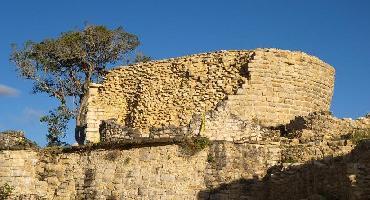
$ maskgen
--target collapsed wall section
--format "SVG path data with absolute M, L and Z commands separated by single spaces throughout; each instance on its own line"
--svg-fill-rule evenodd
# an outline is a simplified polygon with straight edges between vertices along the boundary
M 299 116 L 283 127 L 280 127 L 282 136 L 284 136 L 281 141 L 282 151 L 282 160 L 288 160 L 296 162 L 305 162 L 311 160 L 322 159 L 329 155 L 334 157 L 348 154 L 359 141 L 370 137 L 370 116 L 362 117 L 355 120 L 347 119 L 339 119 L 326 112 L 315 112 L 303 117 Z
M 130 66 L 117 68 L 112 70 L 106 75 L 105 80 L 100 87 L 92 89 L 92 94 L 87 107 L 87 137 L 89 138 L 89 132 L 95 133 L 98 131 L 99 121 L 114 118 L 119 124 L 137 129 L 146 137 L 150 128 L 157 128 L 173 126 L 182 126 L 188 124 L 194 114 L 200 114 L 215 108 L 216 104 L 222 100 L 229 94 L 235 93 L 240 86 L 245 80 L 245 74 L 240 73 L 247 65 L 250 58 L 250 51 L 221 51 L 213 53 L 207 53 L 171 59 L 141 63 Z

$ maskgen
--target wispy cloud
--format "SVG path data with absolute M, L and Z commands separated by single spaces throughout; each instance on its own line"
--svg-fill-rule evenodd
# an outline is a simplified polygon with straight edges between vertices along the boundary
M 0 96 L 17 96 L 19 95 L 19 91 L 15 89 L 5 85 L 0 84 Z
M 23 120 L 27 122 L 32 121 L 37 121 L 35 120 L 39 121 L 40 117 L 43 115 L 43 111 L 28 107 L 26 107 L 23 111 L 22 116 Z
M 41 110 L 36 109 L 29 107 L 25 107 L 21 113 L 16 116 L 13 116 L 12 119 L 15 122 L 19 124 L 25 125 L 26 124 L 36 124 L 40 123 L 40 117 L 44 115 L 44 112 Z

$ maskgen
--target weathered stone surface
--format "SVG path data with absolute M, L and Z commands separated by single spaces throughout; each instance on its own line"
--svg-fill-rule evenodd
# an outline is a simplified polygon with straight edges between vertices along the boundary
M 329 109 L 333 92 L 334 78 L 334 69 L 317 58 L 304 53 L 273 49 L 255 49 L 257 50 L 223 51 L 200 54 L 164 60 L 141 63 L 130 66 L 116 68 L 110 71 L 101 85 L 92 85 L 90 95 L 86 108 L 87 140 L 91 142 L 99 142 L 98 128 L 101 120 L 116 119 L 117 123 L 137 130 L 144 136 L 149 136 L 149 129 L 154 128 L 187 126 L 194 114 L 198 115 L 215 109 L 222 100 L 228 99 L 231 113 L 243 119 L 254 119 L 265 125 L 285 124 L 298 115 L 304 116 L 311 112 Z
M 16 187 L 15 194 L 20 194 L 45 198 L 72 199 L 76 198 L 89 199 L 105 199 L 112 195 L 116 198 L 147 199 L 158 199 L 162 198 L 177 199 L 193 199 L 200 190 L 241 177 L 251 177 L 256 173 L 254 169 L 259 169 L 257 173 L 262 173 L 269 165 L 269 161 L 264 159 L 279 160 L 279 154 L 267 156 L 263 154 L 242 154 L 250 149 L 266 149 L 266 154 L 271 147 L 258 147 L 254 145 L 225 143 L 218 143 L 211 146 L 212 150 L 206 149 L 190 157 L 181 153 L 180 147 L 176 145 L 171 145 L 159 147 L 139 148 L 135 149 L 118 151 L 112 150 L 52 155 L 53 154 L 39 154 L 33 151 L 2 151 L 0 155 L 3 165 L 10 167 L 10 173 L 0 176 L 0 184 L 7 182 Z M 215 161 L 207 161 L 209 154 L 214 154 Z M 15 165 L 20 159 L 24 162 L 24 166 Z M 234 173 L 233 168 L 239 168 L 239 173 Z M 214 178 L 205 178 L 205 175 Z M 243 162 L 248 159 L 248 163 Z M 223 170 L 219 171 L 220 166 Z M 218 163 L 220 158 L 222 162 Z
M 21 131 L 14 131 L 10 130 L 8 131 L 4 131 L 0 132 L 0 150 L 7 149 L 12 149 L 17 150 L 23 149 L 38 148 L 36 144 L 26 138 L 25 137 L 23 132 Z
M 125 142 L 137 143 L 136 145 L 106 148 L 102 144 L 101 148 L 74 147 L 68 151 L 62 152 L 46 150 L 41 151 L 29 150 L 10 151 L 6 150 L 0 151 L 0 185 L 7 183 L 14 186 L 19 199 L 26 197 L 32 199 L 42 198 L 47 199 L 236 199 L 302 199 L 317 195 L 340 199 L 365 199 L 369 198 L 370 142 L 363 142 L 356 148 L 347 134 L 360 130 L 370 130 L 369 116 L 355 120 L 338 119 L 327 113 L 317 112 L 304 117 L 298 117 L 283 127 L 268 128 L 243 120 L 244 126 L 237 126 L 241 139 L 228 141 L 224 140 L 213 140 L 211 145 L 193 155 L 185 154 L 183 145 L 176 145 L 181 140 L 173 140 L 172 145 L 170 138 L 145 138 L 129 139 Z M 227 125 L 229 120 L 222 115 L 223 110 L 220 115 L 210 114 L 209 123 L 224 119 Z M 206 126 L 204 135 L 212 137 L 213 129 Z M 223 127 L 218 126 L 214 129 L 237 131 L 227 126 Z M 310 134 L 296 134 L 298 133 L 310 132 Z M 242 120 L 233 118 L 237 123 Z

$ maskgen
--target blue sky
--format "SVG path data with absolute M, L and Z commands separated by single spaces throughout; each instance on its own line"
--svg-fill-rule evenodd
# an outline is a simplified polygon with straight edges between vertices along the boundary
M 370 112 L 370 1 L 362 0 L 313 0 L 307 1 L 287 0 L 275 1 L 235 0 L 221 1 L 213 0 L 205 1 L 195 0 L 177 1 L 173 0 L 165 1 L 120 1 L 68 0 L 60 1 L 40 0 L 30 1 L 2 0 L 0 6 L 0 130 L 11 129 L 20 129 L 25 131 L 27 136 L 42 145 L 46 143 L 46 127 L 39 122 L 39 118 L 55 105 L 55 101 L 46 95 L 31 95 L 32 82 L 18 78 L 14 67 L 9 61 L 10 43 L 22 44 L 26 40 L 40 41 L 45 38 L 56 37 L 62 32 L 83 26 L 86 21 L 92 24 L 101 24 L 112 28 L 123 26 L 127 31 L 138 35 L 142 43 L 140 50 L 155 59 L 159 59 L 224 49 L 250 49 L 262 47 L 270 47 L 303 51 L 316 56 L 335 67 L 336 71 L 336 81 L 332 109 L 335 116 L 356 118 Z M 71 128 L 65 140 L 70 143 L 74 143 L 73 130 Z

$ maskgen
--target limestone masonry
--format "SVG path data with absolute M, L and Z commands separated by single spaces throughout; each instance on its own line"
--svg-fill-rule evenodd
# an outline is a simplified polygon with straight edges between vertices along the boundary
M 187 126 L 194 114 L 201 114 L 215 109 L 218 103 L 224 100 L 228 101 L 231 113 L 243 119 L 256 119 L 264 125 L 275 125 L 287 123 L 297 115 L 306 115 L 314 111 L 328 111 L 333 93 L 334 77 L 334 68 L 316 58 L 303 53 L 271 49 L 259 49 L 251 51 L 224 51 L 200 54 L 172 59 L 142 63 L 127 67 L 120 67 L 112 70 L 107 74 L 103 84 L 93 86 L 90 91 L 90 97 L 87 107 L 86 121 L 87 127 L 86 131 L 87 141 L 99 142 L 99 125 L 102 120 L 116 119 L 119 124 L 137 129 L 144 136 L 149 136 L 149 128 L 158 128 L 174 126 Z
M 0 133 L 0 196 L 5 183 L 15 188 L 10 199 L 157 199 L 234 199 L 260 200 L 291 199 L 370 199 L 370 119 L 369 115 L 354 120 L 335 118 L 329 111 L 334 85 L 334 68 L 318 59 L 304 53 L 273 49 L 258 49 L 247 51 L 222 51 L 149 62 L 116 68 L 108 72 L 103 82 L 91 85 L 88 101 L 83 107 L 86 126 L 86 145 L 61 148 L 48 148 L 40 149 L 29 143 L 21 133 Z

